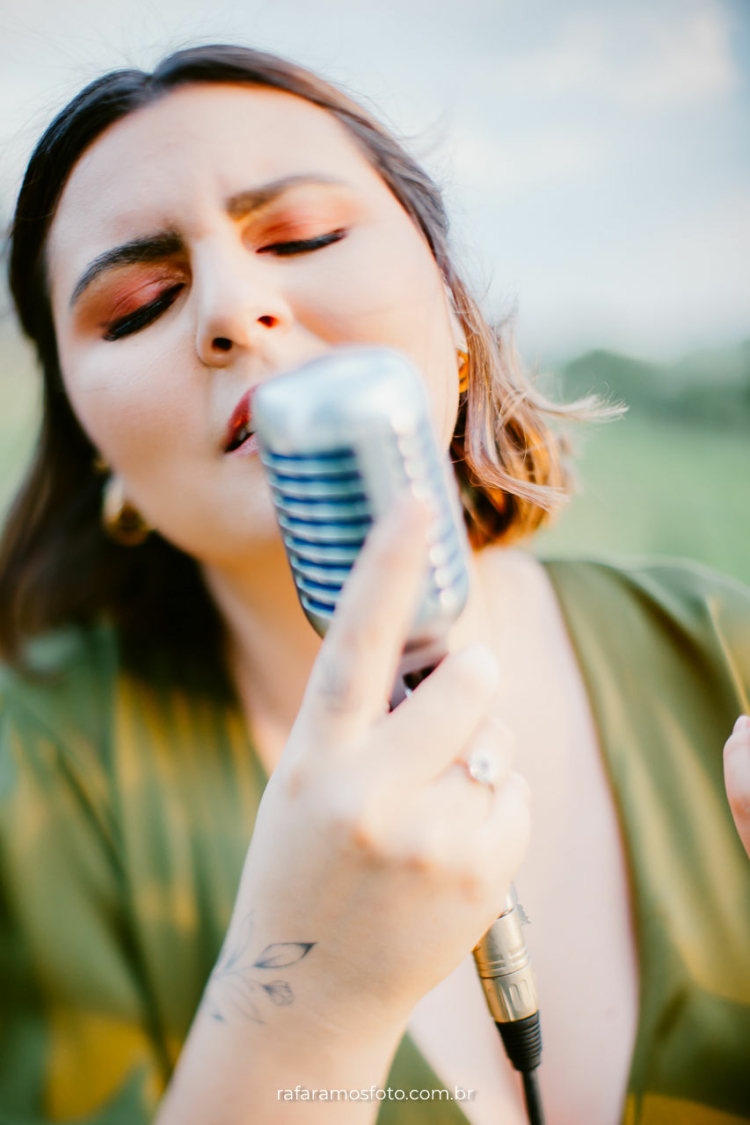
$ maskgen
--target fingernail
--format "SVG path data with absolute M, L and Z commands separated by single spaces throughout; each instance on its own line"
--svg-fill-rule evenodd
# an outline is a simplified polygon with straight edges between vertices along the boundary
M 750 716 L 742 713 L 737 719 L 734 725 L 733 733 L 740 733 L 744 731 L 750 731 Z

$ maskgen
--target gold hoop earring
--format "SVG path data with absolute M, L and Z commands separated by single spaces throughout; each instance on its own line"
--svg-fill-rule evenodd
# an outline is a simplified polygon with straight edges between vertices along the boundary
M 122 546 L 135 547 L 144 542 L 152 529 L 140 513 L 126 498 L 122 480 L 117 474 L 112 474 L 105 483 L 103 491 L 102 524 L 107 535 L 115 542 Z
M 457 349 L 459 382 L 458 386 L 459 395 L 463 395 L 468 391 L 469 379 L 469 357 L 467 352 L 460 349 Z

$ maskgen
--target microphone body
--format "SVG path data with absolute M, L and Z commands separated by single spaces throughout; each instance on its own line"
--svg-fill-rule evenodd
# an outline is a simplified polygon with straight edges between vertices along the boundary
M 260 454 L 272 491 L 280 530 L 302 607 L 317 633 L 325 635 L 342 589 L 372 523 L 388 509 L 398 494 L 409 489 L 416 497 L 431 498 L 438 514 L 429 532 L 429 563 L 416 613 L 404 649 L 404 671 L 426 667 L 432 653 L 443 656 L 442 638 L 466 604 L 469 589 L 468 544 L 452 473 L 437 448 L 431 426 L 429 401 L 421 379 L 405 356 L 388 348 L 353 347 L 337 349 L 259 387 L 253 398 L 253 422 L 259 442 Z
M 423 381 L 407 357 L 392 349 L 377 347 L 342 347 L 259 386 L 253 398 L 253 421 L 276 509 L 279 526 L 300 601 L 311 624 L 323 637 L 333 616 L 339 596 L 372 523 L 408 488 L 417 497 L 431 500 L 437 513 L 430 529 L 428 563 L 418 607 L 407 638 L 391 704 L 394 708 L 445 655 L 445 635 L 466 604 L 469 587 L 469 548 L 454 475 L 448 461 L 438 449 L 430 417 L 430 405 Z M 502 913 L 473 951 L 486 999 L 514 1066 L 524 1070 L 539 1065 L 540 1045 L 536 986 L 521 926 L 526 920 L 512 887 Z M 508 1042 L 508 1031 L 524 1032 L 521 1056 Z M 536 1028 L 531 1056 L 525 1045 L 530 1024 Z

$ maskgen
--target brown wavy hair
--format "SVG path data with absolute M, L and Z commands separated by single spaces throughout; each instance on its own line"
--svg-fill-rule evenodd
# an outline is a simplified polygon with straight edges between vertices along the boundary
M 66 622 L 91 622 L 105 613 L 129 634 L 140 634 L 180 651 L 219 639 L 221 626 L 195 561 L 155 534 L 138 549 L 116 545 L 104 533 L 101 525 L 102 477 L 94 471 L 95 450 L 76 418 L 63 389 L 44 262 L 46 241 L 64 185 L 80 156 L 109 126 L 180 87 L 197 83 L 228 83 L 281 90 L 312 102 L 333 115 L 345 128 L 427 240 L 451 294 L 468 343 L 468 390 L 461 395 L 452 451 L 468 533 L 475 549 L 494 542 L 511 543 L 527 537 L 566 496 L 571 488 L 564 439 L 554 426 L 555 419 L 602 414 L 590 399 L 570 405 L 554 404 L 540 395 L 523 372 L 503 333 L 489 327 L 453 264 L 449 248 L 447 216 L 438 187 L 382 125 L 342 91 L 307 70 L 277 56 L 242 47 L 221 45 L 186 49 L 170 55 L 150 74 L 139 70 L 118 70 L 95 80 L 61 111 L 41 138 L 29 162 L 10 231 L 9 285 L 23 330 L 35 346 L 44 379 L 43 414 L 36 451 L 8 519 L 0 546 L 0 645 L 7 659 L 18 659 L 24 639 Z

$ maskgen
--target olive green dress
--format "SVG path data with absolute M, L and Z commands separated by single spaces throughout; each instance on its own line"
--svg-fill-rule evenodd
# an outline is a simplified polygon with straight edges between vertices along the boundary
M 123 661 L 114 631 L 103 627 L 62 630 L 34 644 L 33 661 L 47 675 L 33 679 L 3 670 L 0 730 L 0 1124 L 31 1125 L 63 1121 L 91 1125 L 139 1125 L 152 1120 L 220 949 L 266 777 L 227 685 L 188 692 L 152 663 L 148 680 Z M 750 686 L 750 590 L 694 565 L 556 561 L 546 563 L 584 675 L 624 830 L 638 934 L 641 988 L 638 1026 L 622 1125 L 725 1125 L 750 1121 L 750 865 L 732 823 L 723 787 L 722 747 L 737 715 L 747 709 Z M 458 1101 L 383 1101 L 377 1125 L 467 1125 Z M 442 1089 L 442 1084 L 406 1034 L 395 1056 L 387 1085 L 404 1091 Z

